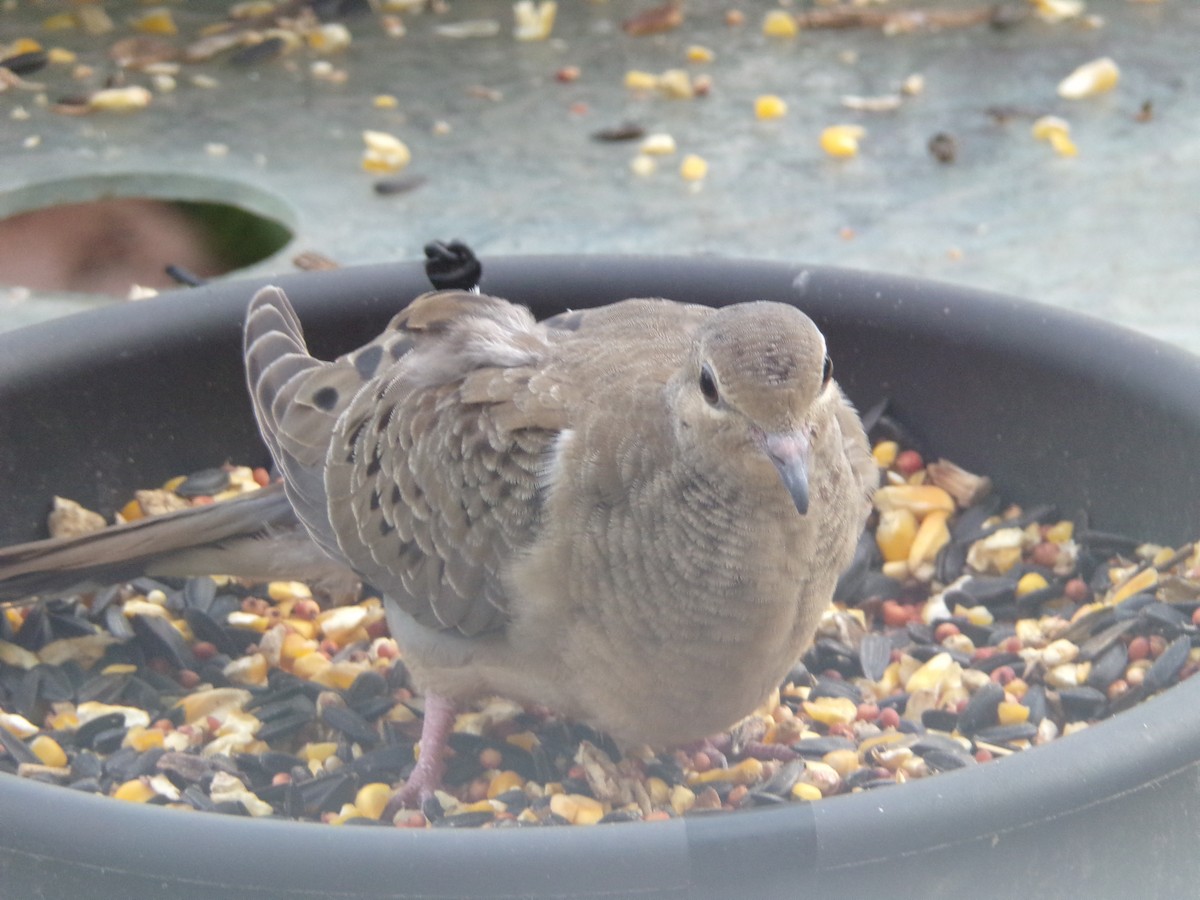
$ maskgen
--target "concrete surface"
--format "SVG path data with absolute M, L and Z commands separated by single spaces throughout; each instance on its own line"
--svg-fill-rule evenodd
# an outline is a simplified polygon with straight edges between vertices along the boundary
M 389 38 L 375 13 L 346 20 L 355 41 L 328 61 L 347 76 L 341 85 L 313 75 L 310 50 L 247 68 L 224 59 L 183 67 L 174 92 L 159 92 L 142 112 L 65 117 L 37 104 L 37 91 L 0 91 L 0 216 L 56 202 L 115 194 L 226 200 L 283 220 L 297 232 L 293 243 L 252 271 L 287 271 L 298 252 L 313 249 L 343 264 L 417 257 L 427 239 L 461 237 L 482 254 L 629 252 L 782 258 L 922 276 L 1005 292 L 1100 315 L 1200 352 L 1200 325 L 1189 304 L 1200 295 L 1200 71 L 1200 2 L 1089 0 L 1086 14 L 1103 19 L 1048 24 L 1035 19 L 1004 29 L 981 26 L 888 36 L 875 29 L 807 30 L 790 39 L 766 38 L 760 26 L 769 4 L 730 0 L 687 0 L 683 26 L 659 36 L 632 37 L 619 24 L 654 0 L 562 1 L 551 40 L 526 44 L 512 39 L 512 5 L 500 0 L 452 0 L 444 12 L 401 13 L 408 34 Z M 70 66 L 53 66 L 30 76 L 51 100 L 98 85 L 113 69 L 104 52 L 144 8 L 132 2 L 106 4 L 117 29 L 99 38 L 75 31 L 45 32 L 40 23 L 67 4 L 8 1 L 0 9 L 0 46 L 25 36 L 74 50 L 97 71 L 89 82 L 72 80 Z M 408 143 L 414 159 L 404 174 L 426 179 L 413 191 L 380 197 L 360 165 L 363 128 L 389 131 Z M 9 328 L 112 299 L 0 288 L 0 327 Z M 600 143 L 589 135 L 626 120 L 673 135 L 680 149 L 647 177 L 630 172 L 637 143 Z M 712 78 L 710 95 L 685 101 L 635 93 L 622 84 L 630 68 L 658 73 L 672 67 Z M 1110 93 L 1084 100 L 1060 100 L 1055 85 L 1077 65 L 1107 54 L 1121 66 L 1120 84 Z M 913 72 L 924 76 L 924 91 L 889 113 L 845 109 L 843 95 L 888 95 Z M 841 121 L 868 129 L 856 159 L 832 160 L 817 145 L 822 127 Z M 1080 154 L 1064 158 L 1029 134 L 1032 120 L 1046 112 L 1067 118 Z M 227 4 L 195 1 L 172 7 L 182 44 L 224 13 Z M 457 40 L 438 36 L 437 25 L 479 18 L 499 21 L 497 36 Z M 783 97 L 789 113 L 775 121 L 756 121 L 752 102 L 766 92 Z M 937 131 L 953 134 L 959 151 L 950 164 L 935 162 L 925 145 Z M 702 184 L 686 183 L 677 170 L 685 153 L 700 154 L 710 166 Z M 685 48 L 696 43 L 714 51 L 709 63 L 688 63 Z M 741 27 L 726 25 L 725 12 L 737 5 L 746 17 Z M 561 84 L 557 70 L 577 65 L 580 78 Z M 396 109 L 374 108 L 377 93 L 396 97 Z M 930 0 L 935 9 L 964 9 L 973 3 Z M 931 7 L 897 0 L 870 10 Z M 196 73 L 216 80 L 215 88 L 190 83 Z M 152 84 L 145 74 L 129 73 L 130 83 Z M 1137 116 L 1147 100 L 1153 109 L 1147 122 Z

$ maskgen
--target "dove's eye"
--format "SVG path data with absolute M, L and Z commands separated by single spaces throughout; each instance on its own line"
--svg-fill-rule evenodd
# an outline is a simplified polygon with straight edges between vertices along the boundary
M 831 381 L 833 374 L 833 365 L 831 359 L 827 354 L 824 359 L 822 378 L 822 386 L 826 385 Z
M 704 364 L 701 369 L 699 381 L 700 390 L 706 401 L 711 405 L 716 405 L 719 400 L 719 394 L 714 375 L 708 364 Z

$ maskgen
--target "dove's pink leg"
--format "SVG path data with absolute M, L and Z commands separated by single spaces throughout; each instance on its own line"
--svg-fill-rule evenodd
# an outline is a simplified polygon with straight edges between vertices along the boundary
M 425 697 L 424 717 L 419 744 L 419 757 L 415 768 L 396 798 L 405 808 L 419 808 L 421 803 L 440 787 L 445 770 L 445 753 L 448 737 L 452 731 L 456 716 L 456 706 L 449 700 L 437 694 L 427 693 Z

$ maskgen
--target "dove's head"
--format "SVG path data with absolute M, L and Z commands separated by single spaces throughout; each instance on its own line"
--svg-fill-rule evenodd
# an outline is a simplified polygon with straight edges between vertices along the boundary
M 735 464 L 749 454 L 751 468 L 767 472 L 764 461 L 771 463 L 800 515 L 807 512 L 809 500 L 809 467 L 813 437 L 830 399 L 837 392 L 823 337 L 809 317 L 785 304 L 760 302 L 731 305 L 715 311 L 698 330 L 692 350 L 676 383 L 681 440 L 714 455 L 711 464 Z

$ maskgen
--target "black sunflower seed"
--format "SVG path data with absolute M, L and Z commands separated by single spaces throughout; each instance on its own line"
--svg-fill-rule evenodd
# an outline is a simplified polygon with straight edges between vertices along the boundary
M 863 637 L 859 647 L 859 660 L 863 675 L 866 679 L 879 682 L 891 660 L 892 644 L 890 640 L 884 636 L 874 633 L 869 633 Z
M 186 498 L 192 498 L 200 496 L 211 496 L 226 489 L 230 483 L 230 476 L 227 470 L 219 468 L 211 468 L 194 472 L 175 488 L 175 493 Z
M 1125 646 L 1119 642 L 1113 644 L 1097 657 L 1093 659 L 1090 671 L 1086 682 L 1089 686 L 1100 690 L 1104 690 L 1115 681 L 1122 676 L 1128 662 L 1128 656 Z
M 810 738 L 798 741 L 790 746 L 803 757 L 810 759 L 819 759 L 827 754 L 836 750 L 852 750 L 856 748 L 855 741 L 841 736 L 824 736 L 817 738 Z
M 91 748 L 97 736 L 105 732 L 120 728 L 123 732 L 125 719 L 123 713 L 115 712 L 98 716 L 82 724 L 74 733 L 74 743 L 78 746 L 84 748 Z
M 1154 691 L 1164 688 L 1172 682 L 1186 664 L 1191 648 L 1191 639 L 1186 635 L 1182 635 L 1170 643 L 1145 673 L 1144 684 L 1149 690 Z
M 982 729 L 976 732 L 974 736 L 976 740 L 994 744 L 1005 744 L 1016 741 L 1030 740 L 1037 735 L 1037 727 L 1027 722 L 1010 725 L 997 725 Z
M 321 711 L 320 720 L 327 726 L 343 734 L 350 740 L 364 746 L 373 746 L 379 742 L 380 738 L 378 734 L 368 721 L 352 709 L 344 706 L 329 706 Z
M 443 828 L 475 828 L 495 820 L 495 812 L 481 810 L 442 816 L 431 824 L 435 827 Z M 563 824 L 567 824 L 564 819 Z
M 1098 717 L 1105 708 L 1107 701 L 1106 695 L 1098 689 L 1088 686 L 1081 686 L 1062 689 L 1058 692 L 1060 703 L 1067 721 L 1081 721 L 1088 720 Z
M 12 734 L 5 727 L 0 727 L 0 747 L 18 764 L 27 764 L 40 765 L 41 761 L 33 752 L 23 740 Z

